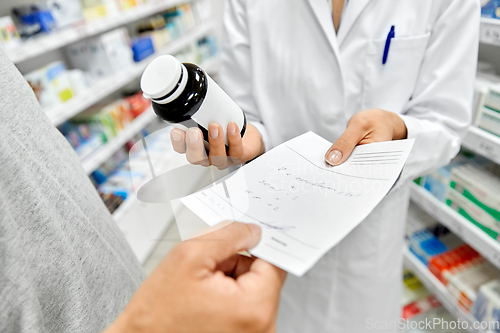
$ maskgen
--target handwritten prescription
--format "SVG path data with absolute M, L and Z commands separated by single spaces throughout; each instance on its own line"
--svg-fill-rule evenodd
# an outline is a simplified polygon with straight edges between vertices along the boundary
M 365 219 L 391 189 L 402 170 L 413 145 L 413 140 L 404 140 L 371 144 L 356 147 L 346 163 L 336 167 L 329 167 L 324 160 L 324 154 L 332 143 L 309 131 L 273 149 L 250 163 L 218 181 L 212 186 L 181 199 L 182 203 L 207 224 L 213 226 L 224 220 L 235 220 L 243 222 L 259 224 L 263 230 L 261 242 L 250 253 L 271 263 L 299 277 L 309 270 L 326 252 L 338 243 L 361 222 Z

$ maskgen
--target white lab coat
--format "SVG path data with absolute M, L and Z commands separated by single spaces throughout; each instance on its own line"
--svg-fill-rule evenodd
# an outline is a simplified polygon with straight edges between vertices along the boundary
M 371 326 L 395 325 L 400 315 L 403 235 L 409 196 L 409 189 L 403 185 L 410 180 L 448 163 L 459 151 L 461 140 L 470 121 L 479 32 L 479 5 L 477 0 L 349 0 L 343 14 L 337 35 L 334 30 L 330 5 L 327 0 L 229 0 L 226 5 L 225 34 L 219 83 L 246 113 L 249 121 L 261 132 L 267 149 L 310 130 L 333 142 L 342 134 L 350 117 L 359 110 L 379 108 L 400 114 L 406 124 L 409 138 L 416 138 L 416 143 L 398 184 L 366 220 L 326 255 L 302 279 L 289 275 L 283 291 L 278 323 L 278 332 L 285 333 L 327 332 L 354 333 L 369 331 Z M 395 37 L 391 42 L 386 65 L 382 64 L 385 43 L 391 26 L 395 26 Z M 336 216 L 324 216 L 334 223 Z M 377 331 L 396 332 L 395 328 Z

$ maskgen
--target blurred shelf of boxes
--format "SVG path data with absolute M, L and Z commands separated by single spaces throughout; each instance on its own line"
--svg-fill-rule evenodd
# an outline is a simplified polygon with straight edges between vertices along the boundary
M 457 303 L 457 302 L 446 288 L 428 269 L 416 256 L 407 249 L 404 249 L 404 259 L 405 267 L 409 269 L 413 273 L 414 273 L 425 286 L 454 317 L 462 321 L 467 322 L 468 330 L 471 333 L 487 333 L 487 331 L 480 328 L 475 330 L 474 323 L 476 320 L 471 314 L 463 310 Z
M 459 228 L 464 228 L 463 234 L 455 232 L 456 228 L 452 228 L 445 224 L 440 224 L 441 220 L 436 215 L 433 209 L 426 209 L 419 205 L 411 204 L 408 212 L 406 236 L 407 245 L 403 251 L 405 267 L 412 272 L 453 316 L 465 322 L 463 328 L 470 332 L 478 333 L 482 332 L 487 333 L 495 326 L 483 327 L 491 322 L 496 322 L 496 326 L 500 325 L 497 319 L 497 310 L 500 305 L 500 269 L 472 247 L 467 239 L 460 238 L 467 233 L 467 222 Z M 428 200 L 432 205 L 432 196 Z M 423 197 L 427 195 L 423 189 Z M 452 209 L 448 214 L 453 215 Z
M 479 61 L 473 105 L 473 123 L 469 128 L 462 144 L 463 152 L 453 161 L 448 165 L 418 179 L 412 186 L 411 200 L 417 204 L 473 247 L 493 264 L 500 268 L 500 244 L 498 244 L 500 229 L 500 80 L 494 65 Z
M 500 50 L 500 1 L 483 1 L 480 35 L 479 61 L 474 91 L 472 123 L 463 139 L 461 153 L 448 165 L 418 179 L 411 186 L 411 202 L 407 225 L 408 247 L 404 249 L 405 267 L 410 269 L 451 314 L 467 324 L 467 331 L 475 333 L 488 333 L 500 331 L 500 327 L 486 327 L 489 322 L 499 324 L 500 294 L 500 111 Z
M 192 0 L 168 0 L 152 1 L 135 7 L 131 7 L 120 11 L 114 3 L 108 1 L 105 10 L 100 7 L 95 9 L 87 8 L 88 15 L 83 14 L 84 7 L 79 13 L 79 1 L 67 0 L 56 4 L 59 6 L 64 5 L 60 10 L 61 11 L 68 9 L 74 14 L 70 18 L 66 18 L 63 25 L 55 24 L 59 28 L 47 33 L 34 36 L 7 49 L 7 54 L 13 63 L 17 63 L 28 60 L 53 50 L 87 38 L 136 21 L 184 3 L 190 2 Z M 107 11 L 113 13 L 112 15 L 104 15 Z
M 437 199 L 428 191 L 424 188 L 413 183 L 411 191 L 411 200 L 441 223 L 470 245 L 496 266 L 500 268 L 500 243 L 488 235 L 470 221 L 455 210 Z
M 119 133 L 116 137 L 107 142 L 98 148 L 92 151 L 90 155 L 82 159 L 82 164 L 85 171 L 90 174 L 100 166 L 107 160 L 120 148 L 137 134 L 141 132 L 146 126 L 154 120 L 156 116 L 151 108 L 148 108 L 129 125 L 125 127 L 123 131 Z

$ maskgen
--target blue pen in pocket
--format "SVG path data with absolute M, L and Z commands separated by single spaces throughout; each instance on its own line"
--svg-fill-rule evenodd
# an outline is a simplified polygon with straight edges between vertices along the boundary
M 390 32 L 388 34 L 385 45 L 384 50 L 383 58 L 382 60 L 382 64 L 384 65 L 386 64 L 389 51 L 390 47 L 391 41 L 395 36 L 395 28 L 394 24 L 391 28 Z

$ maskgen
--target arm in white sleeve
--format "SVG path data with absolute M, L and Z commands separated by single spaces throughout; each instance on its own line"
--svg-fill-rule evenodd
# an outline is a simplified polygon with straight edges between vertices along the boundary
M 436 19 L 427 48 L 413 97 L 402 116 L 407 128 L 408 138 L 415 138 L 415 145 L 401 176 L 398 185 L 422 175 L 447 164 L 455 157 L 460 148 L 461 142 L 471 121 L 472 115 L 472 109 L 473 87 L 477 63 L 477 56 L 480 20 L 479 3 L 475 0 L 467 0 L 461 1 L 449 0 L 444 2 L 442 14 Z
M 224 35 L 222 44 L 221 68 L 218 82 L 224 91 L 242 108 L 246 115 L 247 121 L 255 127 L 259 131 L 262 136 L 266 151 L 270 149 L 269 137 L 254 98 L 253 93 L 253 83 L 250 40 L 247 21 L 246 4 L 246 0 L 230 0 L 226 2 L 224 25 Z

